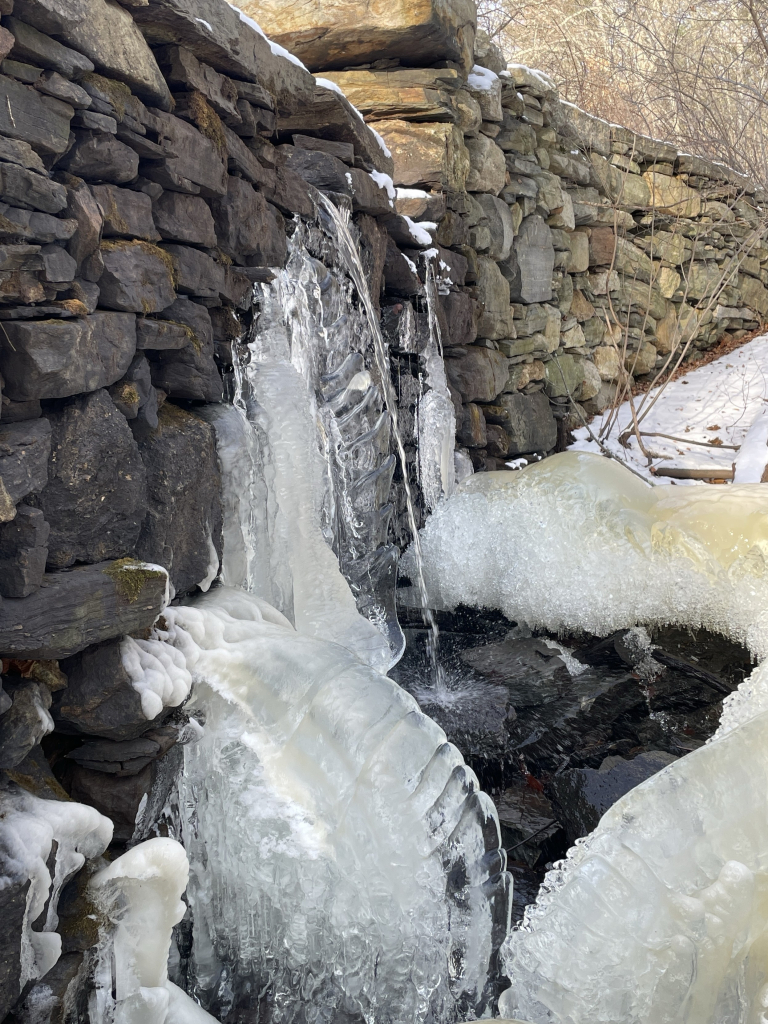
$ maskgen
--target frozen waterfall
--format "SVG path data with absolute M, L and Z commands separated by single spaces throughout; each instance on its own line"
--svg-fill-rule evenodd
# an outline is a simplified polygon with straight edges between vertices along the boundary
M 548 874 L 537 900 L 503 946 L 503 958 L 511 986 L 500 999 L 501 1015 L 546 1024 L 759 1024 L 768 1011 L 767 812 L 768 774 L 768 661 L 764 661 L 725 703 L 720 729 L 708 744 L 680 759 L 623 797 L 604 815 L 597 829 Z M 517 474 L 497 473 L 473 478 L 431 518 L 422 534 L 426 581 L 434 600 L 449 608 L 460 602 L 501 608 L 511 617 L 550 629 L 587 630 L 600 635 L 642 622 L 703 626 L 743 641 L 760 660 L 768 656 L 768 498 L 760 485 L 690 488 L 648 486 L 616 464 L 598 456 L 565 453 Z

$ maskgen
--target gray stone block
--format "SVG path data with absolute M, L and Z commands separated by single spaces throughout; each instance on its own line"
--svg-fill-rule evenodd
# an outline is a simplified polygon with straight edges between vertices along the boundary
M 93 186 L 92 193 L 103 214 L 103 237 L 130 237 L 142 239 L 150 242 L 157 241 L 160 237 L 153 220 L 151 198 L 145 193 L 109 184 Z
M 482 347 L 476 346 L 467 348 L 466 355 L 446 361 L 446 373 L 449 381 L 461 395 L 464 402 L 490 402 L 502 391 L 508 376 L 508 360 L 500 352 Z
M 47 573 L 40 589 L 28 597 L 16 600 L 6 598 L 0 606 L 0 652 L 5 658 L 60 659 L 73 655 L 91 645 L 129 633 L 138 633 L 150 627 L 162 609 L 167 579 L 164 572 L 142 568 L 142 564 L 110 561 L 88 566 L 78 566 L 67 572 Z
M 105 390 L 99 390 L 88 395 L 75 398 L 49 414 L 51 425 L 51 452 L 48 484 L 40 495 L 40 505 L 50 526 L 48 564 L 52 568 L 65 568 L 77 562 L 91 563 L 133 554 L 145 512 L 146 492 L 146 473 L 131 431 L 124 417 L 118 411 Z
M 165 244 L 162 249 L 169 254 L 173 263 L 176 288 L 179 293 L 205 298 L 218 298 L 224 287 L 224 267 L 202 252 L 194 248 L 173 244 Z
M 58 165 L 72 174 L 89 181 L 122 184 L 132 181 L 138 176 L 139 162 L 138 154 L 131 148 L 110 134 L 79 129 L 75 132 L 76 140 L 72 148 Z
M 109 309 L 147 314 L 161 310 L 174 302 L 175 295 L 169 257 L 162 251 L 147 243 L 118 241 L 102 243 L 101 252 L 105 270 L 99 280 L 101 305 Z
M 58 155 L 65 152 L 69 143 L 70 121 L 75 112 L 72 107 L 51 97 L 43 95 L 35 89 L 5 76 L 0 76 L 0 134 L 27 143 L 42 155 Z
M 5 24 L 15 37 L 15 42 L 11 53 L 13 58 L 56 71 L 69 78 L 78 78 L 85 74 L 94 70 L 94 65 L 86 56 L 66 46 L 15 17 L 7 18 Z
M 140 318 L 137 322 L 137 350 L 177 350 L 186 347 L 190 342 L 190 336 L 189 331 L 184 324 L 146 318 Z
M 79 266 L 85 258 L 98 249 L 103 223 L 103 215 L 88 185 L 84 182 L 80 182 L 68 189 L 68 202 L 65 215 L 76 222 L 77 226 L 66 247 Z
M 41 253 L 43 264 L 43 280 L 54 285 L 61 286 L 73 281 L 77 270 L 76 262 L 63 247 L 54 244 L 42 246 Z
M 227 195 L 213 201 L 211 205 L 219 246 L 226 255 L 237 262 L 255 266 L 278 266 L 284 263 L 287 250 L 285 233 L 262 195 L 243 179 L 230 176 L 227 182 Z
M 13 401 L 24 402 L 37 399 L 62 398 L 89 391 L 114 383 L 124 375 L 136 350 L 135 318 L 132 314 L 99 312 L 85 318 L 66 321 L 6 322 L 0 336 L 0 370 L 5 380 L 5 391 Z
M 19 209 L 0 202 L 0 239 L 13 243 L 47 243 L 70 240 L 77 228 L 77 221 L 57 217 L 27 209 Z
M 0 595 L 7 598 L 23 598 L 37 590 L 42 582 L 48 552 L 47 543 L 50 526 L 45 522 L 43 514 L 39 509 L 21 505 L 13 521 L 0 525 Z
M 67 202 L 67 191 L 65 187 L 40 174 L 14 164 L 2 163 L 0 167 L 0 193 L 5 201 L 12 205 L 31 208 L 54 215 L 65 209 Z
M 152 208 L 155 226 L 163 239 L 172 242 L 200 245 L 209 248 L 214 248 L 217 243 L 214 221 L 208 204 L 202 198 L 171 191 L 164 191 L 160 197 L 152 202 Z
M 46 485 L 48 477 L 48 462 L 51 449 L 51 425 L 47 419 L 36 419 L 27 421 L 12 423 L 0 422 L 0 478 L 14 505 L 23 500 L 27 495 L 41 491 Z
M 510 284 L 510 296 L 512 301 L 528 303 L 548 302 L 552 297 L 552 276 L 554 265 L 554 249 L 549 227 L 538 214 L 533 214 L 522 221 L 519 232 L 513 243 L 513 250 L 507 262 L 502 264 L 502 270 Z
M 179 176 L 195 185 L 203 195 L 209 198 L 225 194 L 227 185 L 227 168 L 225 159 L 212 141 L 186 121 L 168 114 L 162 114 L 157 121 L 158 140 L 174 155 L 168 157 L 163 164 L 148 164 L 142 169 L 145 176 L 167 188 L 167 174 Z
M 4 686 L 12 701 L 12 706 L 0 719 L 0 769 L 11 769 L 16 767 L 50 730 L 47 724 L 48 718 L 47 713 L 51 703 L 51 691 L 44 685 L 33 680 L 16 681 L 9 677 L 5 677 Z
M 221 556 L 222 510 L 220 492 L 221 484 L 213 426 L 198 417 L 166 402 L 159 411 L 157 429 L 140 441 L 139 448 L 147 471 L 148 511 L 136 548 L 139 557 L 165 565 L 177 594 L 188 592 L 210 574 L 212 560 Z
M 151 352 L 152 384 L 172 397 L 184 399 L 211 402 L 220 401 L 222 396 L 222 383 L 213 356 L 214 349 L 211 319 L 207 309 L 185 297 L 180 297 L 159 316 L 188 327 L 187 345 L 180 349 Z
M 519 393 L 503 394 L 494 405 L 484 407 L 484 413 L 488 422 L 497 424 L 503 428 L 509 439 L 509 456 L 522 455 L 536 452 L 541 453 L 549 451 L 554 447 L 557 441 L 557 425 L 546 396 L 542 391 L 529 395 Z

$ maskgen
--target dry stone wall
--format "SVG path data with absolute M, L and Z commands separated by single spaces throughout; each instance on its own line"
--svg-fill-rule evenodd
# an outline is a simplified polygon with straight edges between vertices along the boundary
M 502 468 L 509 459 L 545 453 L 564 443 L 568 430 L 625 396 L 634 378 L 646 378 L 678 358 L 693 359 L 725 337 L 737 337 L 758 327 L 768 315 L 768 250 L 764 241 L 764 195 L 729 168 L 678 152 L 675 147 L 605 123 L 560 100 L 553 84 L 542 74 L 520 66 L 510 66 L 482 32 L 476 37 L 472 72 L 445 51 L 435 53 L 430 67 L 419 66 L 419 51 L 405 48 L 399 61 L 381 60 L 370 50 L 367 63 L 337 71 L 322 68 L 385 138 L 395 160 L 396 210 L 424 223 L 433 237 L 440 264 L 453 268 L 443 278 L 443 346 L 456 409 L 458 446 L 469 452 L 476 470 Z

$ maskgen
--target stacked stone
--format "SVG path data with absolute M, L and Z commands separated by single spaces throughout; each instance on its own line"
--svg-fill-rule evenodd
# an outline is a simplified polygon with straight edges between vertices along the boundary
M 158 0 L 129 8 L 107 0 L 73 0 L 64 11 L 57 0 L 2 0 L 0 99 L 0 633 L 0 792 L 17 785 L 47 799 L 77 799 L 113 819 L 118 846 L 131 838 L 138 811 L 159 778 L 171 778 L 184 717 L 169 707 L 149 718 L 124 657 L 127 637 L 146 638 L 167 597 L 207 588 L 219 571 L 222 521 L 221 484 L 213 430 L 204 407 L 222 401 L 232 368 L 233 344 L 248 329 L 254 281 L 269 281 L 284 263 L 294 217 L 316 218 L 317 198 L 313 183 L 353 201 L 377 299 L 390 236 L 373 215 L 394 217 L 387 191 L 367 173 L 389 174 L 393 166 L 373 133 L 340 94 L 317 86 L 312 76 L 223 0 Z M 0 974 L 0 1020 L 19 999 L 24 879 L 4 888 L 3 970 Z M 94 937 L 74 890 L 60 905 L 65 956 L 46 983 L 61 1000 Z
M 476 469 L 495 469 L 516 456 L 548 453 L 558 444 L 558 421 L 567 429 L 607 407 L 628 378 L 651 374 L 691 337 L 686 358 L 694 358 L 721 339 L 754 330 L 768 313 L 766 248 L 754 232 L 763 221 L 761 193 L 729 168 L 679 153 L 674 147 L 595 119 L 559 99 L 553 83 L 541 73 L 507 63 L 482 31 L 474 40 L 474 14 L 465 3 L 438 1 L 395 14 L 385 27 L 369 23 L 360 3 L 318 5 L 290 13 L 268 0 L 257 7 L 275 35 L 297 51 L 313 70 L 335 83 L 383 136 L 393 154 L 397 212 L 410 217 L 431 233 L 440 277 L 442 342 L 456 410 L 458 445 L 469 452 Z M 387 292 L 419 306 L 418 282 L 386 266 Z

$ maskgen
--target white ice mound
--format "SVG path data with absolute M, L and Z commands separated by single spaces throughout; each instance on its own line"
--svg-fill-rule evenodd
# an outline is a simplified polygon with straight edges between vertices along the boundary
M 495 810 L 457 751 L 408 694 L 339 645 L 300 634 L 267 602 L 239 591 L 220 587 L 190 605 L 167 609 L 170 639 L 184 655 L 196 682 L 188 708 L 205 720 L 202 739 L 186 746 L 179 798 L 184 844 L 192 864 L 188 895 L 195 928 L 189 989 L 216 1015 L 235 999 L 242 1012 L 256 1013 L 261 992 L 269 991 L 272 1022 L 363 1019 L 402 1024 L 430 1019 L 453 1020 L 481 1003 L 494 935 L 498 943 L 506 926 L 507 884 Z
M 760 661 L 768 655 L 768 487 L 753 484 L 691 488 L 648 485 L 614 461 L 588 453 L 565 452 L 518 472 L 483 473 L 469 478 L 431 516 L 421 534 L 427 587 L 433 606 L 451 608 L 459 604 L 498 608 L 512 619 L 552 630 L 584 630 L 599 635 L 638 624 L 679 624 L 712 629 L 746 644 Z M 413 553 L 409 552 L 404 562 L 407 571 Z
M 768 1005 L 768 914 L 765 909 L 768 886 L 768 713 L 763 713 L 669 766 L 622 798 L 605 814 L 595 832 L 571 849 L 565 862 L 548 874 L 536 904 L 527 909 L 523 927 L 511 934 L 503 950 L 504 967 L 513 985 L 501 998 L 500 1014 L 544 1024 L 725 1024 L 765 1022 Z
M 89 1016 L 91 1024 L 203 1024 L 216 1021 L 168 980 L 167 968 L 172 929 L 184 916 L 187 907 L 181 898 L 187 883 L 189 867 L 184 848 L 172 838 L 158 837 L 139 844 L 95 874 L 90 881 L 91 891 L 103 916 L 102 941 L 94 973 L 94 988 L 90 995 Z

